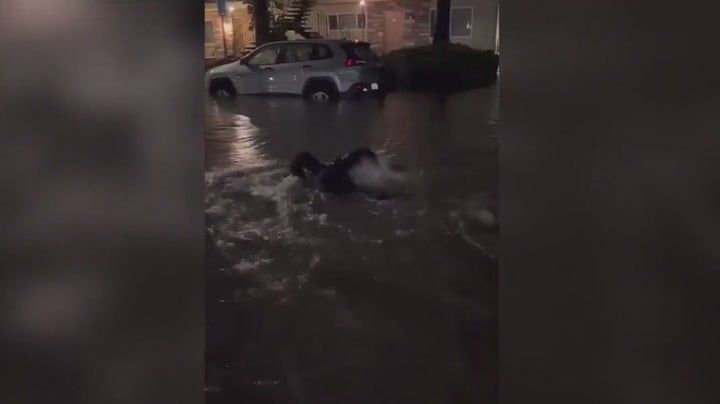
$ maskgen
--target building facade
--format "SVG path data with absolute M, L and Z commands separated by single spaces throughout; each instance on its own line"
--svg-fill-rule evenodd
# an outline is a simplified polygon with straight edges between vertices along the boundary
M 228 11 L 228 15 L 221 19 L 219 14 L 216 2 L 206 2 L 204 15 L 205 33 L 205 59 L 219 59 L 229 56 L 237 56 L 242 54 L 245 49 L 251 47 L 255 42 L 255 34 L 251 24 L 252 18 L 248 10 L 247 4 L 239 1 L 227 2 Z M 223 41 L 223 29 L 225 36 L 225 41 Z M 225 49 L 227 46 L 227 55 L 225 55 Z
M 384 53 L 404 47 L 424 45 L 432 42 L 432 36 L 435 25 L 436 0 L 317 0 L 307 24 L 325 38 L 358 40 L 369 42 L 377 52 Z M 497 49 L 498 41 L 498 21 L 499 9 L 498 0 L 452 0 L 450 27 L 451 42 L 464 44 L 477 49 Z
M 317 0 L 305 25 L 325 38 L 355 40 L 369 42 L 375 51 L 381 54 L 402 48 L 430 44 L 435 26 L 436 0 Z M 251 23 L 252 19 L 245 2 L 227 2 L 228 14 L 223 20 L 219 16 L 215 2 L 205 3 L 205 59 L 216 59 L 226 57 L 223 42 L 223 29 L 227 48 L 227 56 L 238 56 L 254 46 L 255 36 Z M 498 0 L 451 0 L 450 37 L 451 42 L 464 44 L 477 49 L 499 51 L 499 9 Z

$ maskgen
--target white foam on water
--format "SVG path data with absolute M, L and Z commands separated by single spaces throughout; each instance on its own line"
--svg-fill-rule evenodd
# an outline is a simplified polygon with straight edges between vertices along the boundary
M 490 227 L 497 226 L 498 222 L 496 215 L 489 210 L 485 208 L 477 208 L 473 209 L 470 209 L 466 212 L 468 216 L 477 220 L 484 225 Z
M 239 263 L 233 266 L 234 270 L 241 274 L 245 274 L 253 272 L 257 270 L 260 266 L 274 262 L 272 259 L 264 258 L 254 260 L 246 259 L 242 259 Z
M 266 289 L 272 291 L 278 292 L 279 291 L 283 291 L 287 288 L 288 284 L 288 279 L 286 278 L 282 278 L 284 279 L 277 280 L 270 282 L 266 285 Z
M 491 253 L 479 242 L 473 239 L 468 233 L 465 227 L 465 223 L 460 216 L 458 211 L 454 210 L 449 213 L 450 217 L 457 223 L 458 227 L 457 233 L 470 245 L 479 250 L 492 259 L 496 261 L 496 257 Z
M 304 274 L 301 274 L 297 275 L 298 289 L 301 289 L 308 281 L 308 275 L 303 273 Z
M 241 173 L 234 172 L 220 177 L 216 177 L 216 182 L 221 179 L 224 180 L 223 190 L 231 192 L 244 191 L 249 193 L 258 187 L 268 187 L 277 186 L 278 184 L 277 178 L 281 176 L 284 170 L 277 168 L 275 169 L 252 172 L 245 171 Z M 256 192 L 260 197 L 263 193 L 261 192 Z
M 309 212 L 304 216 L 304 221 L 309 222 L 313 222 L 323 226 L 327 226 L 328 224 L 328 217 L 327 213 L 322 213 L 320 214 Z
M 391 195 L 399 194 L 406 190 L 410 178 L 407 174 L 395 171 L 390 168 L 386 159 L 382 156 L 378 156 L 377 163 L 369 159 L 365 158 L 361 159 L 360 162 L 350 169 L 348 173 L 352 180 L 361 190 L 371 193 L 379 193 Z
M 316 267 L 320 262 L 320 256 L 318 253 L 314 253 L 312 257 L 310 262 L 309 267 L 312 268 Z
M 278 183 L 276 179 L 281 172 L 280 170 L 276 170 L 266 173 L 260 180 L 249 184 L 249 190 L 251 195 L 276 201 L 287 199 L 287 197 L 294 186 L 298 184 L 298 180 L 294 177 L 290 176 L 286 176 L 281 180 Z
M 222 215 L 226 211 L 225 207 L 220 204 L 215 205 L 211 206 L 210 207 L 206 209 L 206 213 L 213 215 Z
M 253 221 L 242 222 L 231 226 L 227 226 L 223 229 L 226 234 L 236 239 L 249 241 L 257 239 L 272 240 L 282 240 L 295 237 L 295 232 L 283 218 L 279 217 L 269 218 Z
M 498 219 L 496 214 L 492 212 L 489 208 L 492 204 L 487 194 L 481 193 L 470 196 L 468 200 L 463 203 L 463 211 L 467 217 L 474 220 L 487 227 L 493 227 L 498 226 Z
M 211 171 L 205 172 L 204 177 L 206 186 L 210 186 L 225 178 L 230 177 L 236 176 L 247 172 L 247 168 L 241 168 L 231 167 L 233 168 L 217 169 Z
M 297 233 L 293 227 L 291 219 L 294 213 L 305 216 L 311 209 L 304 204 L 296 204 L 294 200 L 302 188 L 300 181 L 292 176 L 285 176 L 285 170 L 278 168 L 266 169 L 240 173 L 232 171 L 213 177 L 214 184 L 219 185 L 219 195 L 216 194 L 206 202 L 206 212 L 222 221 L 218 226 L 221 230 L 222 236 L 243 240 L 263 239 L 268 240 L 283 240 L 291 242 L 297 238 Z M 248 220 L 247 213 L 257 211 L 265 212 Z M 272 202 L 273 205 L 263 204 L 263 201 Z M 318 220 L 325 220 L 321 216 Z
M 394 231 L 396 237 L 405 237 L 409 236 L 415 232 L 415 230 L 414 229 L 406 230 L 396 229 L 395 232 Z
M 206 202 L 208 206 L 205 211 L 207 215 L 208 214 L 214 216 L 221 216 L 225 214 L 230 209 L 233 202 L 231 199 L 223 198 L 219 198 L 212 202 Z
M 468 219 L 472 222 L 478 223 L 487 228 L 492 228 L 497 227 L 499 223 L 497 215 L 490 208 L 497 204 L 492 201 L 487 193 L 476 193 L 464 199 L 454 198 L 449 199 L 450 204 L 455 208 L 452 211 L 454 216 L 461 214 L 466 219 Z

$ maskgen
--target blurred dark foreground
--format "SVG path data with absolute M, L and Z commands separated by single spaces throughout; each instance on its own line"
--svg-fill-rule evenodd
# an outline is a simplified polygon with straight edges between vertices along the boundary
M 13 404 L 47 402 L 90 403 L 198 403 L 202 401 L 203 359 L 203 199 L 202 112 L 202 23 L 202 4 L 186 6 L 176 2 L 131 3 L 113 2 L 88 4 L 69 0 L 46 2 L 7 0 L 0 2 L 0 50 L 6 63 L 0 64 L 0 176 L 2 180 L 0 250 L 3 292 L 0 402 Z M 197 25 L 197 32 L 186 30 Z

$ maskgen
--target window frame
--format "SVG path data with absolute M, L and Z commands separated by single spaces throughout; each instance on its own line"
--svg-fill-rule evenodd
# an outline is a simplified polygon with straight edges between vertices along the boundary
M 326 19 L 328 31 L 335 31 L 333 32 L 342 31 L 364 31 L 367 27 L 367 13 L 355 12 L 341 12 L 337 13 L 326 13 Z M 339 28 L 339 15 L 354 15 L 356 28 Z M 331 28 L 330 21 L 331 16 L 335 17 L 338 24 L 338 28 Z M 363 16 L 365 25 L 364 27 L 359 27 L 359 20 L 360 16 Z
M 474 31 L 474 6 L 452 6 L 450 12 L 450 38 L 463 39 L 468 39 L 472 38 Z M 452 35 L 452 11 L 458 9 L 470 9 L 470 21 L 471 27 L 469 35 Z M 433 26 L 433 13 L 437 14 L 437 9 L 431 6 L 429 14 L 429 28 L 430 38 L 432 38 L 434 33 L 432 28 Z
M 217 41 L 215 30 L 215 21 L 211 20 L 206 20 L 204 21 L 205 25 L 205 31 L 204 44 L 207 45 L 215 44 Z M 212 26 L 210 31 L 212 34 L 212 41 L 208 41 L 207 25 L 208 23 Z
M 246 65 L 255 67 L 262 66 L 270 66 L 297 63 L 306 63 L 329 60 L 330 60 L 336 57 L 331 47 L 324 43 L 313 41 L 302 42 L 297 44 L 284 42 L 282 43 L 270 44 L 262 46 L 246 56 Z M 289 47 L 294 45 L 307 45 L 323 47 L 328 51 L 328 57 L 317 59 L 311 59 L 308 61 L 299 62 L 295 61 L 286 61 L 276 62 L 272 64 L 264 64 L 260 65 L 256 64 L 251 64 L 250 61 L 266 49 L 275 47 L 279 47 L 278 57 L 287 53 Z

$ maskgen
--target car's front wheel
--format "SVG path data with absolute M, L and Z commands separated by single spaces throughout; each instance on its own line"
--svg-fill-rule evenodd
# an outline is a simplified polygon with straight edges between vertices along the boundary
M 305 90 L 304 95 L 305 99 L 312 102 L 323 103 L 334 101 L 338 100 L 338 91 L 332 83 L 324 81 L 316 81 L 308 84 Z
M 229 79 L 222 78 L 220 79 L 214 79 L 210 82 L 209 89 L 209 93 L 211 96 L 220 98 L 227 97 L 235 96 L 237 94 L 235 89 Z

